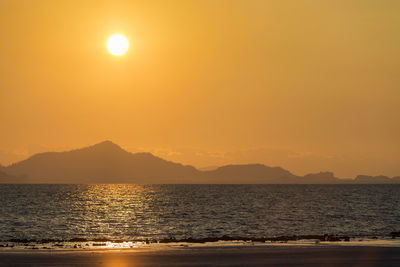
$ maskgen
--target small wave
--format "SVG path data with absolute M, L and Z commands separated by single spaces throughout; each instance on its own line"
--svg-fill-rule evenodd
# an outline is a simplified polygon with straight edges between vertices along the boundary
M 350 241 L 350 239 L 359 238 L 363 238 L 378 239 L 378 237 L 356 236 L 339 235 L 329 234 L 324 234 L 322 235 L 290 235 L 271 237 L 249 237 L 231 236 L 225 235 L 218 237 L 195 238 L 191 237 L 187 238 L 177 238 L 173 237 L 158 239 L 131 239 L 127 240 L 107 238 L 73 238 L 64 240 L 62 239 L 43 239 L 39 240 L 33 239 L 11 239 L 0 241 L 3 243 L 22 243 L 26 244 L 33 243 L 41 244 L 52 243 L 63 243 L 67 242 L 72 243 L 95 242 L 100 243 L 110 242 L 115 243 L 131 242 L 158 243 L 206 243 L 224 241 L 232 241 L 255 242 L 280 242 L 306 240 L 315 240 L 332 242 L 345 241 Z M 400 236 L 400 232 L 394 232 L 384 238 L 392 237 L 393 238 Z M 393 235 L 397 233 L 397 236 Z

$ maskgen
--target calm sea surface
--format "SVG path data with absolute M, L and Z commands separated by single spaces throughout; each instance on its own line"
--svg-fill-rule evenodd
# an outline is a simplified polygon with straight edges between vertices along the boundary
M 365 237 L 382 236 L 389 236 L 391 232 L 400 230 L 400 185 L 0 185 L 0 240 L 19 239 L 59 239 L 84 238 L 90 240 L 97 238 L 107 238 L 111 240 L 135 240 L 148 239 L 159 240 L 163 238 L 194 238 L 217 237 L 225 235 L 239 237 L 272 237 L 284 235 L 333 234 Z

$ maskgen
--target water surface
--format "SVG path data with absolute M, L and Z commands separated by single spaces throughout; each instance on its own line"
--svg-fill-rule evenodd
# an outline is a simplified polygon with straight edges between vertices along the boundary
M 389 236 L 391 232 L 400 230 L 400 185 L 0 185 L 0 240 L 21 239 L 41 240 L 46 239 L 69 240 L 73 238 L 83 238 L 89 240 L 104 238 L 112 240 L 158 240 L 171 237 L 175 239 L 217 237 L 225 235 L 239 237 L 272 237 L 286 235 L 330 234 L 356 236 L 360 237 Z

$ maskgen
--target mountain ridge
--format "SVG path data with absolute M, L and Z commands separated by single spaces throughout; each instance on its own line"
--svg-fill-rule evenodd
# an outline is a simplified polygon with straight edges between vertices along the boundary
M 166 160 L 147 152 L 130 153 L 111 141 L 107 140 L 97 144 L 68 151 L 39 153 L 19 162 L 6 166 L 0 166 L 0 183 L 128 183 L 151 184 L 272 184 L 335 184 L 364 183 L 368 184 L 381 183 L 400 183 L 400 177 L 372 176 L 360 175 L 353 179 L 342 179 L 335 177 L 332 172 L 324 172 L 308 174 L 303 176 L 298 176 L 280 167 L 272 167 L 261 164 L 231 164 L 208 170 L 199 170 L 192 166 Z

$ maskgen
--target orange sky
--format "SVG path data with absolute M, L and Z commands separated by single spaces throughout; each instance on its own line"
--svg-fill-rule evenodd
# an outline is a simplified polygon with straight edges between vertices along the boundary
M 361 174 L 400 176 L 400 1 L 343 0 L 325 1 L 315 0 L 237 1 L 233 0 L 165 1 L 43 1 L 1 0 L 0 5 L 0 163 L 5 165 L 37 152 L 69 149 L 89 145 L 108 139 L 133 152 L 147 150 L 165 158 L 201 167 L 224 164 L 257 162 L 285 167 L 297 174 L 330 170 L 343 178 Z M 130 41 L 131 47 L 123 57 L 114 57 L 106 51 L 106 39 L 113 33 L 123 33 Z

